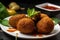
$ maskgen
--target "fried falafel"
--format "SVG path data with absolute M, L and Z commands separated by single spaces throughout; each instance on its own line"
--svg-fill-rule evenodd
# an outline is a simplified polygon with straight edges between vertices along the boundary
M 17 30 L 18 30 L 22 33 L 29 34 L 33 32 L 34 30 L 35 25 L 33 20 L 30 18 L 24 18 L 20 20 L 19 21 L 17 24 Z
M 45 17 L 48 17 L 48 15 L 43 13 L 39 13 L 33 17 L 32 16 L 32 21 L 33 19 L 36 24 L 39 20 L 40 20 Z
M 13 16 L 9 19 L 9 23 L 12 27 L 16 28 L 16 25 L 19 20 L 26 17 L 26 15 L 24 14 L 17 14 Z
M 51 18 L 47 17 L 42 18 L 39 22 L 38 20 L 37 26 L 39 34 L 40 33 L 45 33 L 46 34 L 52 32 L 52 31 L 54 28 L 54 24 Z
M 48 15 L 43 13 L 41 13 L 40 16 L 41 19 L 45 17 L 48 17 Z

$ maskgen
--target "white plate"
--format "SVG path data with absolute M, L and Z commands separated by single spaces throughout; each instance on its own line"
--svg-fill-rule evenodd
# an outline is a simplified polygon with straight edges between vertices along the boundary
M 48 3 L 45 3 L 41 4 L 35 5 L 35 7 L 48 11 L 60 11 L 60 8 L 60 6 L 54 4 Z M 53 10 L 47 9 L 42 7 L 46 5 L 51 6 L 58 8 L 59 8 L 59 9 L 55 10 Z
M 57 35 L 60 31 L 60 26 L 58 24 L 54 26 L 54 30 L 48 35 L 38 36 L 39 35 L 35 36 L 29 35 L 22 34 L 22 33 L 18 31 L 12 32 L 8 32 L 7 29 L 10 28 L 1 24 L 0 25 L 1 29 L 8 34 L 14 36 L 16 36 L 16 33 L 18 33 L 18 37 L 21 38 L 32 39 L 44 38 L 53 37 L 51 36 Z M 7 19 L 11 18 L 9 17 L 7 18 L 5 19 Z

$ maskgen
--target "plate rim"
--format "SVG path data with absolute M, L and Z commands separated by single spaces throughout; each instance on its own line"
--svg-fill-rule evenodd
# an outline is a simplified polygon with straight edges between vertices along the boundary
M 18 38 L 30 39 L 39 39 L 51 37 L 58 34 L 60 31 L 59 31 L 55 33 L 47 36 L 45 37 L 32 37 L 34 38 L 30 37 L 31 38 L 23 37 L 19 37 L 18 35 Z M 15 37 L 15 35 L 13 35 L 3 30 L 2 27 L 0 28 L 6 33 L 10 35 Z M 3 26 L 5 25 L 0 24 L 0 27 L 2 25 Z M 58 25 L 58 24 L 57 23 L 57 25 Z

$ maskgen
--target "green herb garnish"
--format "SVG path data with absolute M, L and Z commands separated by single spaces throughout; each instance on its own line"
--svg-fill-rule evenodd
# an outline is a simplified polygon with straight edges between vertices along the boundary
M 8 12 L 5 6 L 0 2 L 0 18 L 1 20 L 9 16 Z
M 59 23 L 60 21 L 60 19 L 56 18 L 51 18 L 55 21 L 55 25 Z
M 0 20 L 0 24 L 2 22 L 1 18 Z
M 32 17 L 39 13 L 37 10 L 36 12 L 34 8 L 31 9 L 29 7 L 27 11 L 28 17 Z
M 2 20 L 1 24 L 3 24 L 5 26 L 9 26 L 9 21 L 5 19 L 3 20 Z

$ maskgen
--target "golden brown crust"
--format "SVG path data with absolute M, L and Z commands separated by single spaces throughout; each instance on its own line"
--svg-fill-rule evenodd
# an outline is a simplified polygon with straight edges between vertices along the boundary
M 20 20 L 19 21 L 17 25 L 17 28 L 20 32 L 25 33 L 32 33 L 34 30 L 34 25 L 35 27 L 33 20 L 29 18 L 24 18 Z
M 37 29 L 39 33 L 50 33 L 54 28 L 54 24 L 51 18 L 48 17 L 48 15 L 41 13 L 43 14 L 39 14 L 38 18 L 36 18 L 38 16 L 34 17 L 38 20 L 37 21 L 36 23 L 33 21 L 34 20 L 26 16 L 26 14 L 18 14 L 14 16 L 13 16 L 9 19 L 9 23 L 10 25 L 18 30 L 23 33 L 28 34 L 32 33 L 35 29 L 36 28 L 38 28 Z M 36 24 L 36 26 L 35 28 L 35 24 Z
M 39 22 L 38 20 L 37 26 L 39 34 L 40 33 L 49 33 L 53 30 L 54 26 L 54 24 L 51 18 L 47 17 L 42 18 Z
M 40 16 L 41 19 L 45 17 L 48 17 L 48 15 L 43 13 L 41 13 Z
M 13 16 L 9 19 L 9 23 L 12 27 L 16 28 L 16 25 L 19 20 L 20 19 L 21 19 L 27 16 L 24 15 L 26 14 L 18 14 Z

